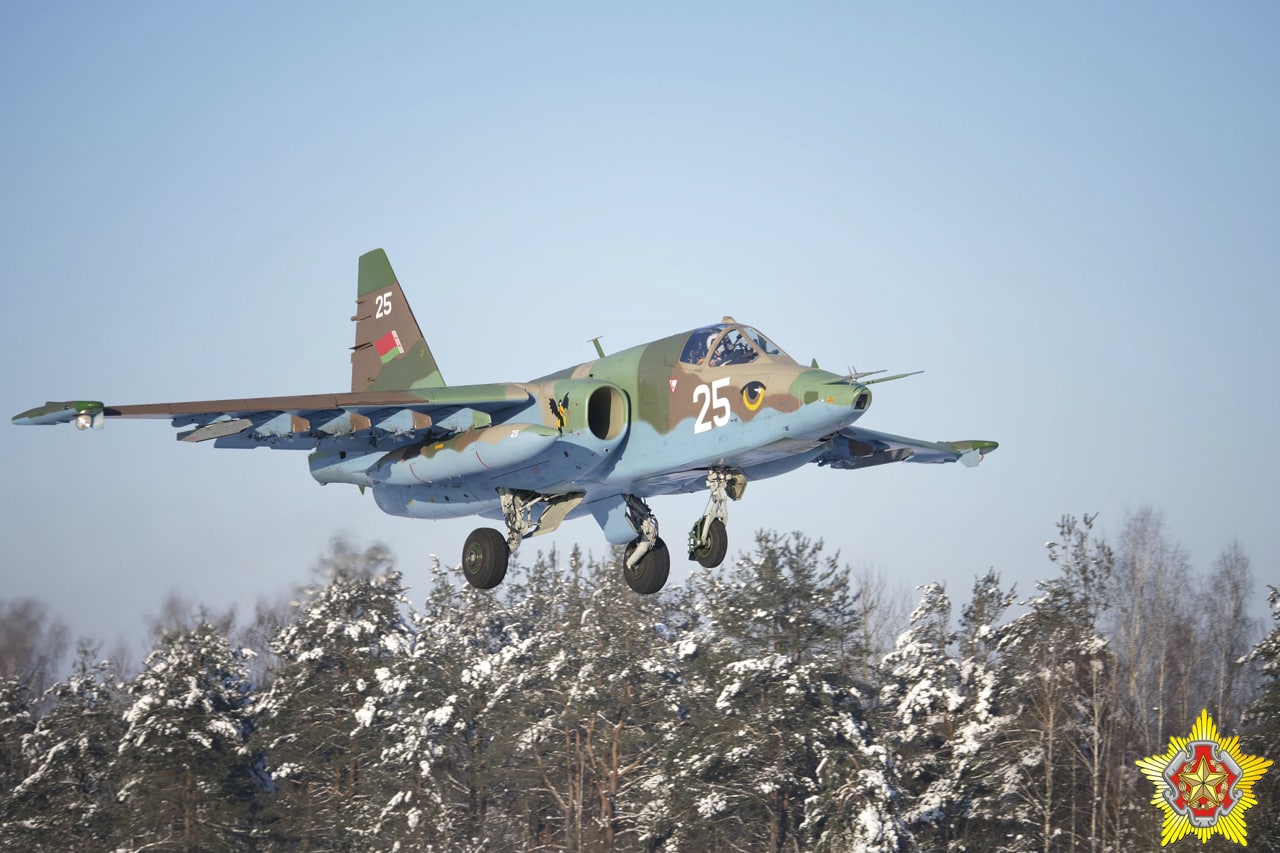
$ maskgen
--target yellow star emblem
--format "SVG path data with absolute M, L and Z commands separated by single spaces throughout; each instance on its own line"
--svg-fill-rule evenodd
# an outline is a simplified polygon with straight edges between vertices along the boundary
M 1208 757 L 1201 755 L 1192 773 L 1182 772 L 1178 777 L 1187 784 L 1185 801 L 1215 807 L 1222 805 L 1223 797 L 1217 787 L 1228 778 L 1228 774 L 1219 770 L 1215 771 L 1215 765 Z
M 1246 755 L 1239 749 L 1239 737 L 1221 738 L 1206 710 L 1202 710 L 1188 738 L 1171 737 L 1167 752 L 1138 760 L 1136 764 L 1157 789 L 1151 803 L 1162 810 L 1161 847 L 1165 846 L 1193 833 L 1204 843 L 1215 834 L 1221 834 L 1231 841 L 1243 845 L 1248 844 L 1244 813 L 1258 803 L 1252 792 L 1254 784 L 1274 762 L 1263 757 Z

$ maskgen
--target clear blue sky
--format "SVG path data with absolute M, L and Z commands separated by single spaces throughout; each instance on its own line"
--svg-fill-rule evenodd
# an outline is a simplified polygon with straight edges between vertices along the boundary
M 525 379 L 591 358 L 591 336 L 615 350 L 731 315 L 760 327 L 801 361 L 927 373 L 880 387 L 864 426 L 931 439 L 992 438 L 1003 445 L 981 468 L 896 466 L 851 473 L 812 469 L 754 485 L 731 510 L 732 548 L 748 548 L 754 528 L 804 529 L 857 566 L 874 566 L 911 585 L 941 578 L 962 598 L 974 574 L 993 566 L 1025 592 L 1053 570 L 1042 551 L 1062 513 L 1100 512 L 1105 532 L 1117 534 L 1127 511 L 1152 503 L 1200 570 L 1238 538 L 1262 582 L 1280 580 L 1280 475 L 1277 317 L 1280 313 L 1280 7 L 1269 3 L 994 4 L 561 4 L 73 3 L 0 5 L 0 239 L 6 302 L 0 316 L 5 362 L 0 397 L 6 417 L 48 399 L 95 398 L 114 404 L 345 390 L 357 255 L 386 247 L 450 384 Z M 416 522 L 384 516 L 352 487 L 315 485 L 303 454 L 182 446 L 160 421 L 109 424 L 101 433 L 1 426 L 0 596 L 42 598 L 79 633 L 132 639 L 170 590 L 217 607 L 277 594 L 303 579 L 333 533 L 390 544 L 414 585 L 431 552 L 454 562 L 473 521 Z M 704 502 L 702 497 L 654 501 L 668 539 L 679 542 Z M 603 552 L 604 538 L 590 521 L 573 522 L 554 541 Z

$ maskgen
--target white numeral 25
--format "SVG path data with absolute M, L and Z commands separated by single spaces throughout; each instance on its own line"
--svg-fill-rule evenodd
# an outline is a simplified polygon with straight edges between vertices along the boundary
M 723 377 L 713 381 L 710 385 L 701 384 L 694 388 L 692 398 L 695 403 L 702 398 L 702 407 L 694 426 L 695 434 L 707 431 L 715 427 L 722 426 L 728 422 L 731 414 L 730 403 L 727 397 L 720 396 L 719 391 L 729 384 L 730 377 Z M 711 420 L 706 420 L 709 410 L 714 411 Z

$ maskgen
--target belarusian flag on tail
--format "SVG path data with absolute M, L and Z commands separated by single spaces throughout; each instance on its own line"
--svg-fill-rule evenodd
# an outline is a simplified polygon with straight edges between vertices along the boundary
M 444 388 L 445 382 L 383 249 L 375 249 L 359 257 L 356 309 L 352 319 L 355 323 L 354 345 L 351 354 L 351 390 L 355 392 L 408 390 L 414 388 Z
M 394 329 L 375 342 L 375 348 L 383 365 L 405 352 L 398 335 Z

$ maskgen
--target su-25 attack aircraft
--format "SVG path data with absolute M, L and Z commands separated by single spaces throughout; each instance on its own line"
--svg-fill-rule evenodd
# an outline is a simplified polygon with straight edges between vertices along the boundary
M 213 441 L 215 447 L 308 449 L 311 474 L 320 484 L 347 483 L 370 489 L 378 506 L 389 514 L 419 518 L 448 518 L 475 514 L 505 520 L 507 535 L 491 528 L 476 529 L 463 546 L 462 569 L 471 585 L 488 590 L 503 581 L 511 552 L 527 537 L 554 531 L 565 519 L 590 513 L 611 543 L 625 545 L 624 580 L 639 594 L 657 593 L 668 579 L 670 555 L 646 498 L 709 489 L 708 508 L 689 533 L 688 556 L 707 567 L 719 566 L 727 553 L 727 502 L 741 498 L 748 483 L 811 464 L 851 470 L 900 461 L 975 465 L 998 444 L 990 441 L 929 442 L 855 427 L 872 402 L 871 385 L 911 374 L 866 378 L 885 371 L 839 375 L 795 362 L 763 334 L 726 316 L 722 321 L 606 356 L 596 341 L 598 359 L 523 383 L 447 386 L 383 250 L 360 256 L 351 393 L 116 406 L 94 401 L 51 402 L 13 417 L 16 425 L 74 423 L 79 429 L 101 428 L 107 418 L 168 418 L 186 442 Z

